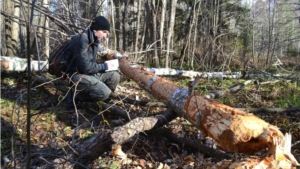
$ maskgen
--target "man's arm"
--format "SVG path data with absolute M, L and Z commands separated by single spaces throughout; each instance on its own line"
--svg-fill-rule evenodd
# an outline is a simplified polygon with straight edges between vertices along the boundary
M 101 72 L 105 72 L 106 69 L 107 71 L 107 65 L 104 63 L 97 64 L 96 59 L 94 55 L 93 57 L 93 53 L 89 52 L 88 48 L 91 47 L 88 45 L 95 45 L 93 44 L 89 44 L 88 37 L 84 34 L 83 34 L 78 42 L 78 47 L 75 47 L 76 52 L 74 54 L 76 66 L 79 73 L 88 74 L 95 74 Z

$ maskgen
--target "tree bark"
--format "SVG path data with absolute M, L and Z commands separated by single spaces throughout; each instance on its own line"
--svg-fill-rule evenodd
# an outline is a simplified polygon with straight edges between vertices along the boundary
M 120 38 L 121 40 L 120 35 L 121 26 L 120 23 L 121 19 L 120 18 L 121 14 L 120 13 L 120 4 L 119 0 L 113 0 L 114 2 L 114 4 L 116 12 L 116 28 L 118 31 L 117 30 L 115 35 L 116 37 L 116 42 L 115 47 L 116 45 L 116 50 L 120 50 Z
M 9 56 L 14 56 L 13 48 L 12 43 L 12 39 L 11 35 L 12 33 L 11 22 L 9 18 L 6 18 L 5 21 L 5 31 L 6 47 L 6 55 Z M 6 4 L 5 8 L 7 9 L 5 9 L 7 13 L 11 15 L 12 7 L 12 2 L 11 0 L 7 0 L 5 6 Z
M 45 32 L 44 36 L 45 42 L 45 49 L 44 54 L 46 57 L 48 59 L 50 55 L 50 31 L 47 29 L 45 29 L 44 32 Z M 45 24 L 44 22 L 45 28 L 49 28 L 49 19 L 45 14 Z M 47 9 L 49 9 L 49 0 L 44 0 L 43 2 L 43 6 Z
M 115 50 L 117 49 L 117 40 L 115 28 L 115 21 L 114 17 L 115 17 L 114 15 L 114 11 L 115 7 L 113 1 L 114 0 L 110 0 L 111 6 L 111 21 L 113 36 L 114 40 L 114 44 L 112 49 Z
M 13 19 L 12 26 L 12 30 L 11 34 L 12 40 L 12 50 L 15 57 L 18 53 L 17 50 L 18 52 L 18 47 L 20 47 L 16 44 L 20 44 L 17 42 L 20 42 L 20 32 L 19 34 L 20 27 L 19 20 L 17 19 Z M 19 18 L 20 16 L 20 5 L 16 3 L 15 2 L 14 8 L 14 12 L 13 12 L 15 17 Z
M 159 67 L 159 61 L 157 49 L 157 12 L 156 7 L 155 0 L 151 0 L 151 9 L 153 24 L 152 36 L 153 39 L 152 40 L 154 44 L 154 58 L 155 66 L 158 67 Z
M 0 35 L 2 38 L 5 34 L 1 31 L 4 30 L 3 27 L 4 23 L 3 18 L 5 16 L 1 15 L 0 16 L 0 23 L 1 23 L 0 28 L 1 32 Z M 3 46 L 3 40 L 4 39 L 0 38 L 0 55 L 4 55 Z M 4 9 L 4 2 L 2 1 L 0 1 L 0 8 L 1 10 Z
M 139 45 L 140 41 L 139 43 L 140 26 L 141 10 L 141 2 L 142 4 L 141 0 L 138 0 L 137 3 L 138 7 L 137 8 L 137 15 L 136 28 L 135 43 L 134 51 L 136 52 L 135 57 L 135 59 L 133 60 L 137 61 L 139 56 L 138 51 L 139 53 Z
M 164 35 L 164 28 L 165 22 L 166 6 L 166 0 L 162 0 L 161 3 L 162 3 L 161 6 L 161 13 L 160 28 L 160 37 L 159 35 L 160 39 L 160 56 L 162 59 L 162 52 L 164 49 L 164 41 L 165 43 L 164 38 L 165 40 Z
M 129 0 L 126 0 L 123 2 L 124 4 L 123 16 L 122 21 L 122 31 L 123 39 L 123 43 L 122 47 L 123 51 L 127 51 L 127 46 L 128 38 L 127 40 L 128 36 L 127 38 L 128 28 L 128 8 Z
M 171 3 L 171 7 L 170 20 L 168 33 L 167 40 L 167 51 L 165 61 L 165 68 L 168 68 L 169 66 L 170 50 L 171 50 L 173 45 L 172 46 L 172 42 L 174 30 L 175 19 L 176 11 L 177 0 L 172 0 Z

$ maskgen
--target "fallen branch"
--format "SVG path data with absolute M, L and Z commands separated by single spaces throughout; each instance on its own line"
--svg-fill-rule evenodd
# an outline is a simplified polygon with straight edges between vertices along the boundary
M 267 107 L 263 108 L 263 107 L 261 108 L 237 108 L 239 109 L 246 112 L 251 113 L 257 114 L 258 113 L 282 113 L 286 112 L 287 115 L 291 116 L 300 117 L 300 107 L 281 108 L 265 108 Z
M 234 93 L 238 91 L 243 87 L 247 85 L 252 82 L 254 81 L 252 80 L 248 80 L 244 82 L 229 88 L 228 89 L 220 90 L 209 93 L 203 97 L 205 97 L 211 99 L 215 99 L 221 97 L 219 96 L 223 96 L 228 93 Z
M 132 120 L 126 124 L 120 127 L 115 128 L 111 136 L 112 137 L 114 142 L 118 144 L 122 144 L 123 143 L 130 138 L 136 134 L 144 131 L 149 130 L 153 128 L 157 121 L 157 118 L 153 117 L 145 117 L 143 118 L 139 117 Z
M 177 117 L 177 116 L 174 112 L 169 110 L 163 114 L 155 117 L 137 118 L 129 122 L 125 125 L 121 127 L 116 128 L 111 132 L 102 132 L 95 135 L 86 141 L 78 143 L 75 148 L 79 155 L 79 157 L 75 157 L 79 163 L 84 164 L 88 164 L 97 158 L 103 153 L 107 151 L 111 150 L 111 147 L 115 147 L 122 152 L 118 152 L 124 154 L 120 149 L 119 145 L 127 140 L 137 133 L 152 129 L 154 127 L 159 127 L 167 123 L 173 119 Z M 109 105 L 104 103 L 101 105 L 108 107 L 113 108 Z M 115 106 L 114 110 L 118 109 Z M 126 118 L 125 114 L 121 113 Z M 118 112 L 122 112 L 120 109 Z M 140 125 L 135 125 L 138 123 Z M 119 156 L 119 154 L 114 155 Z
M 200 76 L 204 78 L 238 78 L 242 75 L 241 74 L 240 72 L 232 72 L 228 71 L 222 72 L 201 72 L 193 71 L 181 70 L 166 68 L 143 68 L 146 70 L 155 74 L 155 75 L 162 76 L 179 76 L 188 77 L 192 79 L 196 76 Z
M 232 159 L 233 158 L 230 154 L 224 153 L 221 152 L 215 149 L 202 144 L 197 141 L 192 140 L 180 137 L 178 135 L 174 134 L 169 131 L 165 129 L 159 128 L 161 129 L 151 131 L 151 133 L 156 133 L 168 139 L 173 141 L 195 149 L 199 151 L 204 154 L 208 155 L 217 159 L 218 160 L 228 159 Z
M 133 104 L 131 105 L 143 106 L 147 106 L 145 105 L 149 102 L 148 101 L 144 101 L 136 100 L 131 99 L 125 96 L 113 94 L 109 96 L 111 97 L 110 98 L 121 100 L 126 103 Z

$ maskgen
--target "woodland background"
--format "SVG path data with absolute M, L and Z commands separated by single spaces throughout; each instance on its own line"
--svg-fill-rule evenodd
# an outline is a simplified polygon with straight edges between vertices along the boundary
M 201 79 L 195 90 L 202 95 L 244 83 L 244 77 L 254 72 L 263 74 L 252 83 L 236 94 L 231 93 L 214 100 L 233 107 L 256 108 L 266 107 L 279 108 L 275 110 L 259 109 L 252 112 L 260 112 L 258 116 L 279 127 L 284 132 L 293 132 L 293 145 L 292 152 L 299 161 L 300 124 L 299 117 L 300 98 L 299 79 L 300 48 L 299 39 L 299 2 L 295 0 L 262 0 L 252 1 L 228 0 L 127 0 L 123 1 L 115 0 L 106 1 L 96 0 L 80 1 L 70 0 L 35 0 L 31 1 L 1 0 L 0 31 L 1 56 L 14 56 L 36 60 L 47 60 L 52 51 L 67 38 L 81 32 L 89 27 L 92 18 L 99 15 L 105 16 L 111 22 L 111 30 L 108 43 L 110 49 L 129 52 L 129 61 L 148 67 L 160 67 L 209 72 L 220 71 L 242 71 L 243 78 L 228 81 L 224 79 Z M 212 156 L 203 150 L 194 142 L 190 144 L 181 141 L 187 139 L 218 149 L 211 140 L 200 134 L 201 132 L 181 117 L 169 123 L 167 127 L 172 132 L 166 132 L 161 128 L 152 132 L 136 136 L 123 145 L 123 150 L 131 156 L 132 161 L 124 165 L 109 154 L 110 146 L 105 146 L 93 155 L 93 158 L 80 161 L 75 157 L 70 155 L 77 151 L 75 144 L 82 149 L 89 150 L 88 143 L 93 135 L 110 131 L 118 121 L 126 122 L 126 112 L 139 117 L 160 114 L 168 109 L 162 105 L 144 105 L 156 101 L 151 94 L 145 92 L 134 83 L 123 79 L 117 89 L 117 93 L 127 97 L 113 100 L 103 111 L 95 104 L 84 103 L 78 106 L 81 112 L 80 122 L 88 122 L 88 127 L 73 128 L 65 121 L 71 118 L 66 116 L 61 98 L 66 93 L 53 80 L 53 84 L 43 81 L 38 83 L 36 78 L 32 84 L 27 78 L 28 74 L 1 74 L 1 164 L 14 168 L 36 167 L 49 168 L 62 165 L 65 161 L 82 168 L 125 168 L 161 168 L 165 167 L 206 168 L 215 164 L 223 158 L 232 157 L 230 153 L 217 157 Z M 182 77 L 169 77 L 168 79 L 180 86 L 189 86 L 190 80 Z M 273 81 L 275 77 L 271 73 L 281 74 L 279 80 Z M 138 104 L 125 100 L 130 99 L 135 100 L 140 97 Z M 177 140 L 171 133 L 183 136 Z M 26 157 L 32 150 L 31 161 Z M 3 157 L 7 157 L 10 161 L 6 163 Z M 26 115 L 32 110 L 31 116 Z M 101 113 L 95 114 L 99 109 Z M 32 137 L 27 137 L 29 132 Z
M 111 21 L 111 33 L 109 39 L 109 48 L 129 52 L 133 57 L 133 61 L 143 60 L 155 67 L 177 67 L 189 69 L 209 71 L 218 70 L 238 70 L 245 69 L 246 65 L 250 63 L 264 69 L 268 68 L 277 61 L 277 57 L 284 60 L 285 64 L 295 64 L 299 59 L 299 3 L 295 0 L 274 0 L 264 1 L 260 0 L 247 2 L 238 0 L 200 0 L 191 1 L 185 0 L 174 0 L 170 1 L 162 0 L 132 1 L 128 0 L 122 1 L 115 0 L 105 1 L 98 0 L 80 1 L 48 0 L 38 1 L 16 1 L 8 0 L 0 1 L 2 9 L 1 14 L 1 56 L 12 56 L 25 57 L 26 51 L 26 23 L 32 18 L 32 28 L 30 32 L 30 52 L 32 59 L 46 60 L 53 49 L 67 37 L 80 32 L 88 27 L 92 18 L 98 15 L 103 15 Z M 32 17 L 29 16 L 33 8 Z M 34 3 L 34 8 L 30 6 Z

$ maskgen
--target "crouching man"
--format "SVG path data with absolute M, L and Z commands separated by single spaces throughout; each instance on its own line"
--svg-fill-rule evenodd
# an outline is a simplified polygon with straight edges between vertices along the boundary
M 74 105 L 77 101 L 84 102 L 95 102 L 108 99 L 109 95 L 115 90 L 119 82 L 120 78 L 120 74 L 116 69 L 119 63 L 117 62 L 107 62 L 101 63 L 97 62 L 97 53 L 99 49 L 99 45 L 107 38 L 110 30 L 110 25 L 108 21 L 104 16 L 98 16 L 93 19 L 91 26 L 81 34 L 73 37 L 72 38 L 71 42 L 64 52 L 64 55 L 69 64 L 67 72 L 70 78 L 70 85 L 72 88 L 67 95 L 66 100 L 66 109 L 69 111 L 74 111 L 75 107 Z M 114 59 L 119 59 L 123 56 L 118 53 L 114 53 Z M 73 101 L 74 91 L 76 91 L 75 99 L 75 103 Z

